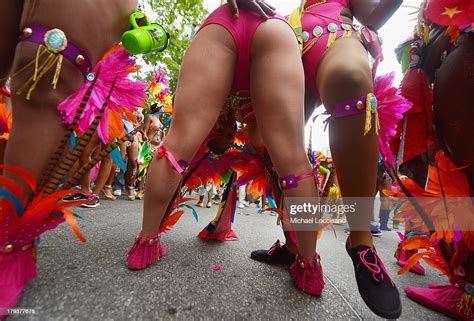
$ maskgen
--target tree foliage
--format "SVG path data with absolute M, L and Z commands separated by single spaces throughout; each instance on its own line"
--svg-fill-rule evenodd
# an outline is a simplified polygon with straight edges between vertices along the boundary
M 148 65 L 155 66 L 161 64 L 166 66 L 170 82 L 171 91 L 175 91 L 178 76 L 184 53 L 190 42 L 192 32 L 196 28 L 204 21 L 208 13 L 203 5 L 203 1 L 199 0 L 146 0 L 148 5 L 148 10 L 152 10 L 156 17 L 157 22 L 161 24 L 170 34 L 170 43 L 168 47 L 164 52 L 158 53 L 154 52 L 144 55 L 143 58 Z M 146 78 L 151 78 L 151 73 Z

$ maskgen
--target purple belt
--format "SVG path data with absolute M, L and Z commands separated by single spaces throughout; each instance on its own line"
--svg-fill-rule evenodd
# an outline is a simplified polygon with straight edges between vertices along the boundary
M 336 117 L 343 117 L 350 116 L 362 113 L 366 113 L 366 108 L 371 108 L 374 112 L 377 108 L 378 103 L 376 98 L 372 93 L 367 96 L 363 96 L 352 99 L 336 104 L 332 115 Z M 367 104 L 369 101 L 371 105 L 367 106 Z
M 92 70 L 92 66 L 86 53 L 68 39 L 62 30 L 56 28 L 52 28 L 40 25 L 31 25 L 24 28 L 19 39 L 21 41 L 27 41 L 39 44 L 45 46 L 50 52 L 60 54 L 62 55 L 77 67 L 86 79 L 88 73 Z

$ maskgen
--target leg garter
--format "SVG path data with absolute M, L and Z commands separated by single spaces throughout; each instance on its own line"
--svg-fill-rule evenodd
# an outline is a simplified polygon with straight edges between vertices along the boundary
M 315 169 L 310 173 L 309 173 L 297 176 L 293 175 L 289 175 L 281 178 L 279 182 L 280 182 L 280 186 L 282 190 L 285 190 L 295 188 L 298 186 L 298 182 L 305 179 L 312 177 L 313 177 L 315 181 L 316 187 L 319 185 L 317 175 L 317 170 Z
M 336 104 L 334 111 L 332 116 L 337 117 L 343 117 L 350 116 L 362 113 L 366 113 L 366 118 L 364 131 L 364 135 L 371 131 L 372 125 L 372 114 L 375 118 L 375 129 L 378 136 L 380 126 L 379 119 L 377 109 L 378 104 L 377 99 L 375 95 L 370 93 L 366 96 L 357 97 L 346 101 L 344 101 Z
M 177 172 L 181 174 L 184 173 L 189 166 L 189 163 L 183 160 L 181 160 L 177 161 L 174 155 L 169 151 L 167 149 L 163 144 L 161 144 L 158 149 L 156 156 L 157 159 L 162 159 L 160 158 L 164 157 L 169 161 L 171 165 Z

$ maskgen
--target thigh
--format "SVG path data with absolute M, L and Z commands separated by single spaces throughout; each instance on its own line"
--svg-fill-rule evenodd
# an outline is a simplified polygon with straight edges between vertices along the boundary
M 183 60 L 174 101 L 173 118 L 169 132 L 163 141 L 167 148 L 174 152 L 178 157 L 189 161 L 194 155 L 199 147 L 213 127 L 231 90 L 237 54 L 233 38 L 227 30 L 218 25 L 209 25 L 202 29 L 195 37 L 187 51 Z
M 291 29 L 283 22 L 279 20 L 269 20 L 261 25 L 255 34 L 252 49 L 251 80 L 251 95 L 256 117 L 264 142 L 277 169 L 288 168 L 305 158 L 304 147 L 304 76 L 302 63 L 295 37 Z M 296 173 L 279 173 L 280 176 Z M 280 37 L 273 37 L 276 33 Z
M 129 14 L 136 5 L 136 1 L 84 0 L 80 1 L 70 0 L 25 0 L 20 28 L 35 24 L 58 28 L 64 31 L 69 41 L 73 42 L 87 54 L 92 65 L 96 64 L 110 47 L 120 42 L 122 33 L 130 27 L 127 23 Z M 29 101 L 25 100 L 24 95 L 14 97 L 15 108 L 20 117 L 25 113 L 37 113 L 32 119 L 46 122 L 59 120 L 59 116 L 54 117 L 51 113 L 56 113 L 55 107 L 67 97 L 78 89 L 84 82 L 83 76 L 77 67 L 68 60 L 64 59 L 58 85 L 56 89 L 51 88 L 53 69 L 39 82 Z M 19 43 L 16 51 L 12 74 L 17 73 L 23 67 L 35 59 L 39 44 L 25 41 Z M 32 75 L 34 71 L 34 65 L 12 77 L 12 93 L 17 92 Z M 83 23 L 88 20 L 92 23 Z M 34 106 L 33 110 L 30 106 Z

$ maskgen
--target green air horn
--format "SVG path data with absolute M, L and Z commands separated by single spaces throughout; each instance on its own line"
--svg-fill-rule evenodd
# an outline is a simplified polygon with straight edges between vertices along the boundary
M 147 53 L 156 51 L 157 52 L 164 51 L 168 45 L 170 36 L 162 26 L 156 23 L 151 23 L 148 17 L 143 12 L 136 12 L 130 15 L 130 21 L 133 29 L 125 32 L 122 37 L 122 45 L 130 54 L 134 55 Z M 136 21 L 145 19 L 146 25 L 140 27 Z

